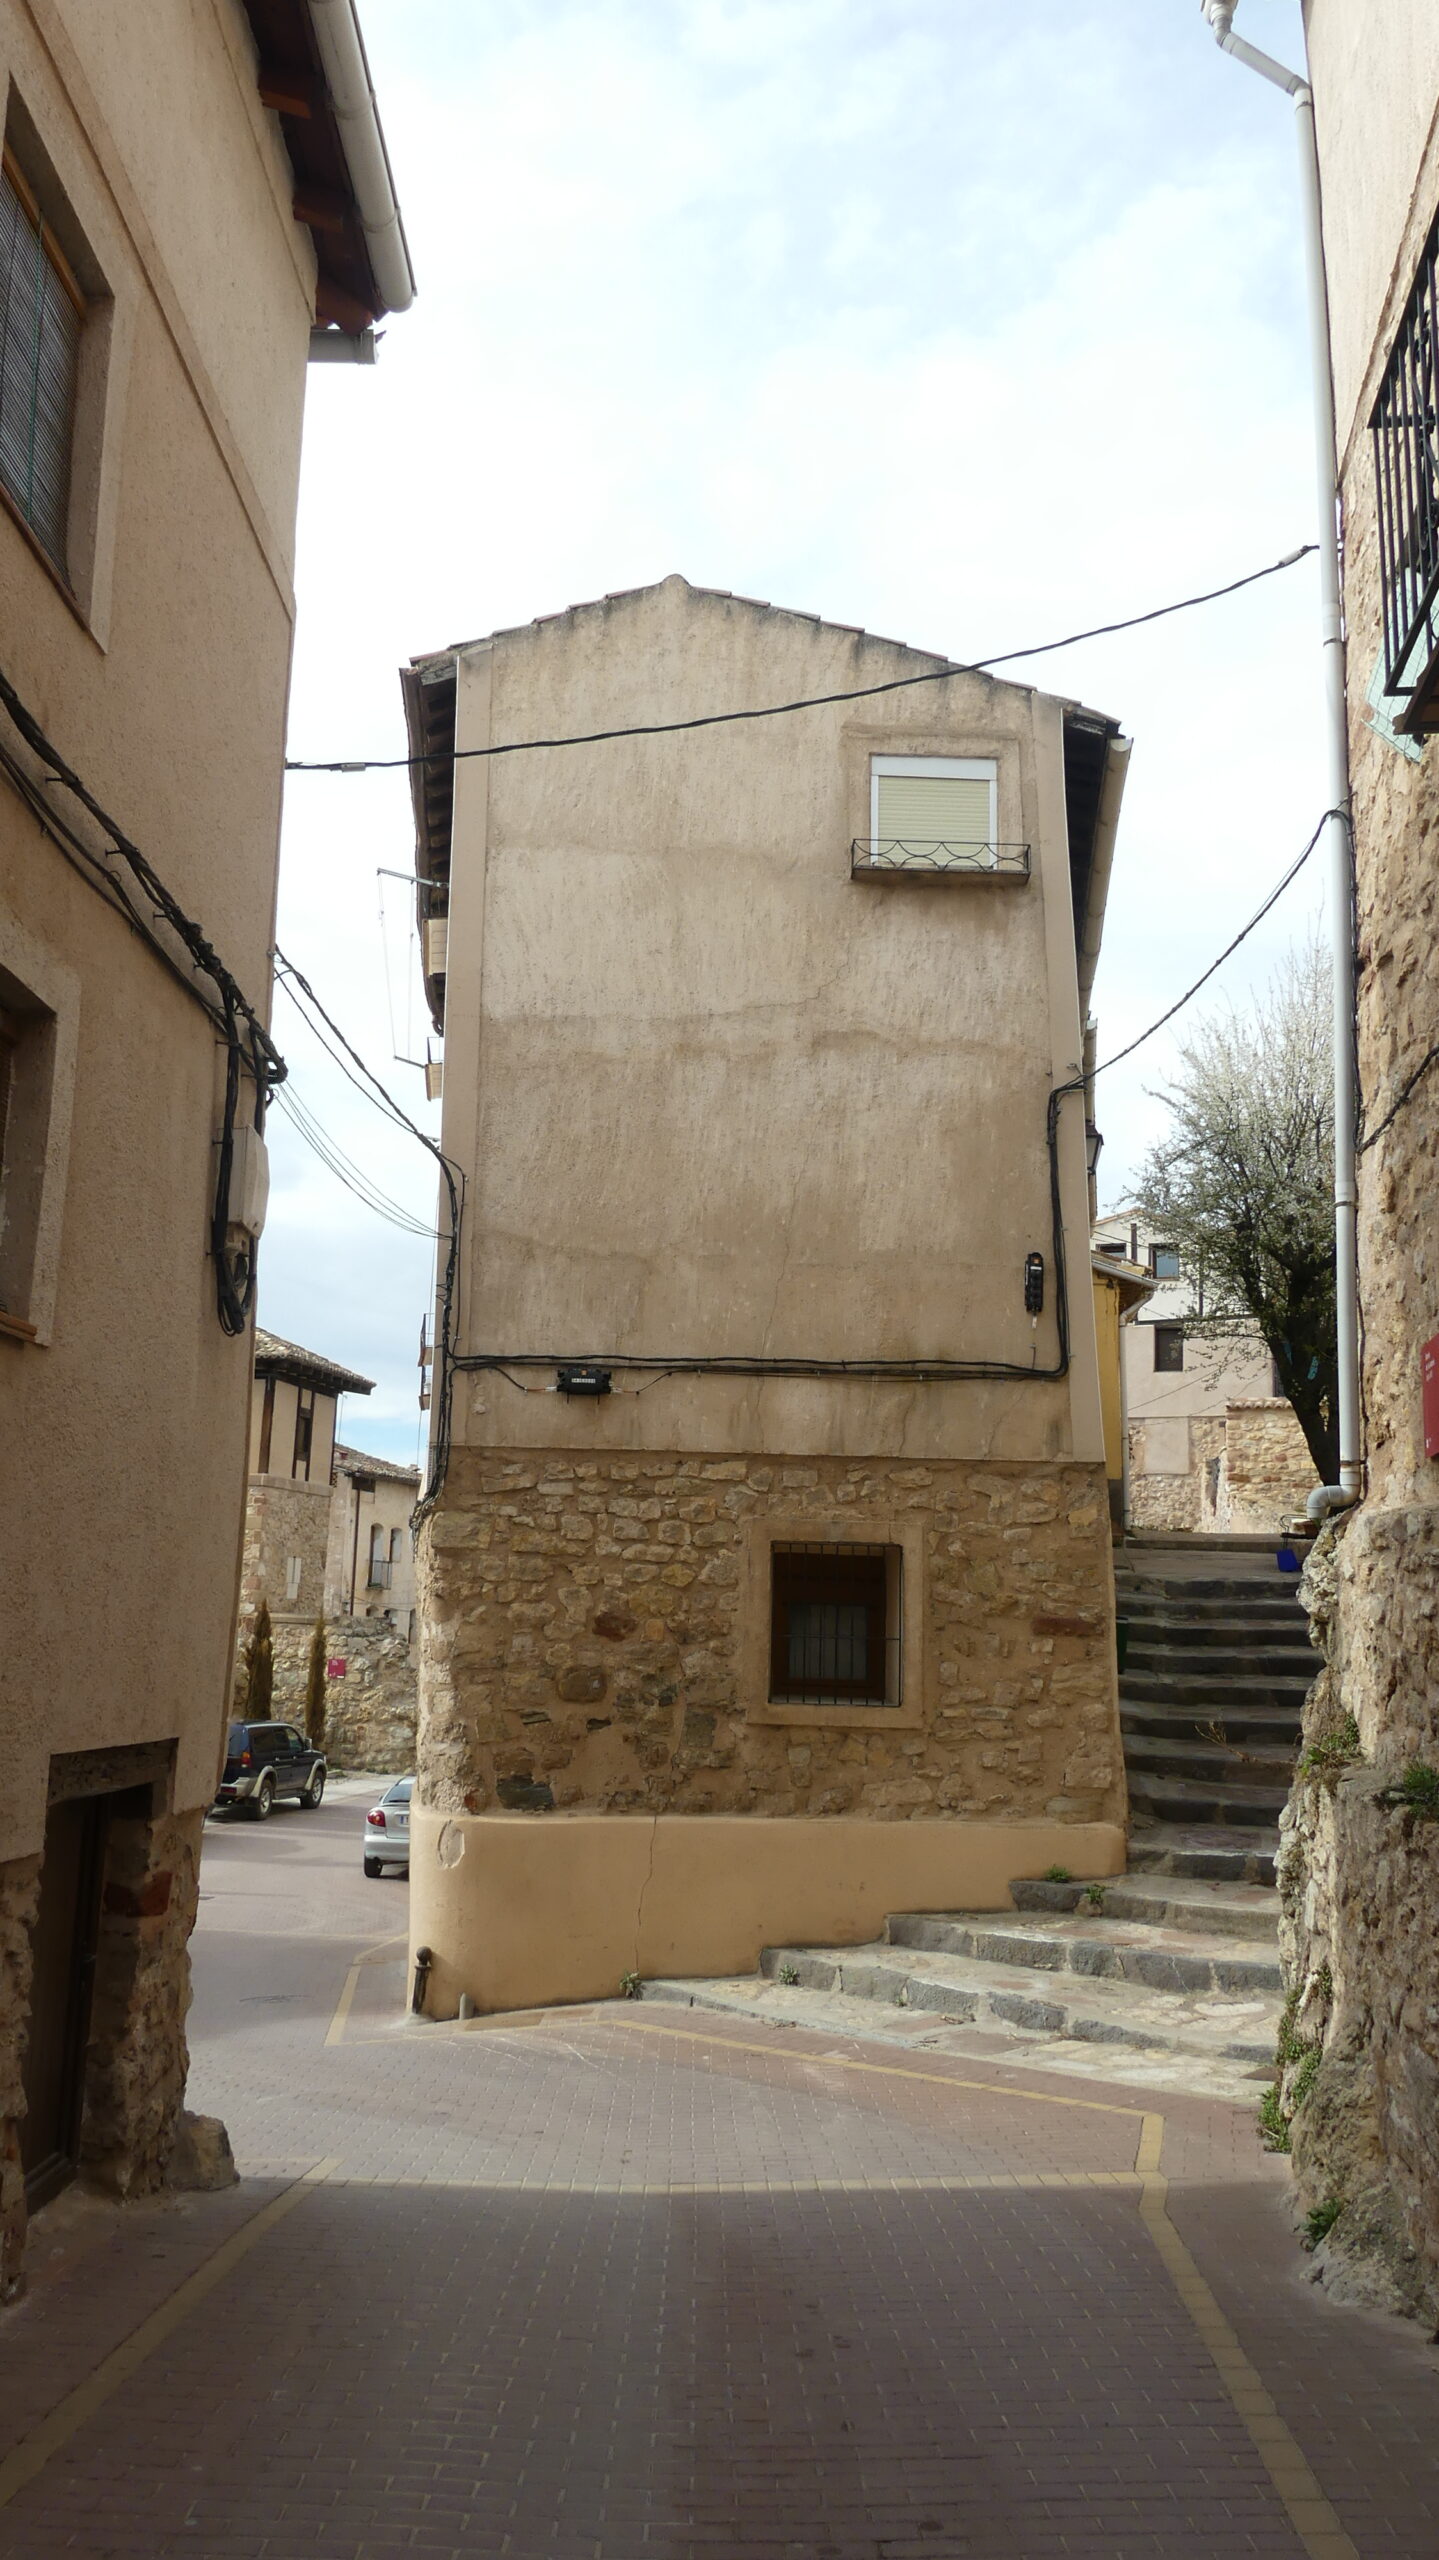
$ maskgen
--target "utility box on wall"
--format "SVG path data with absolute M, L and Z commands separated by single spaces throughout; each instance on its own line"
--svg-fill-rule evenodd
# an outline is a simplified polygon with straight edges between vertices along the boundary
M 1428 1458 L 1439 1458 L 1439 1335 L 1435 1335 L 1421 1349 L 1422 1404 L 1425 1454 Z

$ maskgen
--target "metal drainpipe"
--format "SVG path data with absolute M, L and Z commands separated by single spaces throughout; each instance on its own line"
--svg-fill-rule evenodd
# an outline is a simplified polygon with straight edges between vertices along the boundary
M 1312 367 L 1326 723 L 1328 898 L 1333 983 L 1335 1160 L 1334 1174 L 1339 1477 L 1328 1511 L 1354 1505 L 1363 1493 L 1357 1281 L 1355 1022 L 1353 894 L 1354 870 L 1340 561 L 1340 526 L 1337 448 L 1319 167 L 1312 91 L 1307 82 L 1232 32 L 1236 0 L 1201 0 L 1201 8 L 1221 47 L 1294 99 Z

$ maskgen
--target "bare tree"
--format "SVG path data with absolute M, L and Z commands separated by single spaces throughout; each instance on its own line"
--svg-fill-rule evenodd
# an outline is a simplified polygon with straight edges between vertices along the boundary
M 1292 951 L 1273 976 L 1265 997 L 1244 1015 L 1230 1008 L 1201 1020 L 1180 1050 L 1180 1066 L 1160 1096 L 1171 1112 L 1171 1132 L 1150 1152 L 1139 1181 L 1140 1202 L 1176 1247 L 1185 1270 L 1200 1285 L 1200 1311 L 1185 1324 L 1202 1339 L 1232 1335 L 1252 1319 L 1273 1355 L 1280 1384 L 1294 1409 L 1322 1482 L 1335 1481 L 1338 1461 L 1333 1199 L 1333 1124 L 1331 989 L 1328 957 L 1316 939 Z

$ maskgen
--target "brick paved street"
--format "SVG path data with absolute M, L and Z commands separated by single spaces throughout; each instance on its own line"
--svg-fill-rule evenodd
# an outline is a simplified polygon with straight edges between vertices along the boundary
M 400 2553 L 534 2560 L 724 2560 L 1344 2560 L 1430 2560 L 1439 2544 L 1439 2358 L 1415 2329 L 1331 2303 L 1309 2283 L 1284 2219 L 1287 2167 L 1260 2154 L 1247 2112 L 1193 2098 L 622 2003 L 520 2023 L 448 2029 L 403 2024 L 401 1948 L 351 1961 L 404 1926 L 405 1886 L 360 1879 L 354 1799 L 257 1828 L 211 1828 L 198 1947 L 192 2102 L 225 2114 L 246 2174 L 240 2189 L 115 2212 L 69 2197 L 36 2225 L 33 2290 L 0 2333 L 0 2553 L 158 2560 L 369 2560 Z

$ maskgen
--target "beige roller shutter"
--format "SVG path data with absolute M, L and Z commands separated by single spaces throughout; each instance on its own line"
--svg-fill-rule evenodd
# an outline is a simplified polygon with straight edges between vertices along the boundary
M 877 778 L 878 836 L 881 842 L 908 841 L 918 845 L 940 843 L 982 847 L 990 842 L 991 785 L 985 778 L 950 775 L 915 775 L 881 772 Z

